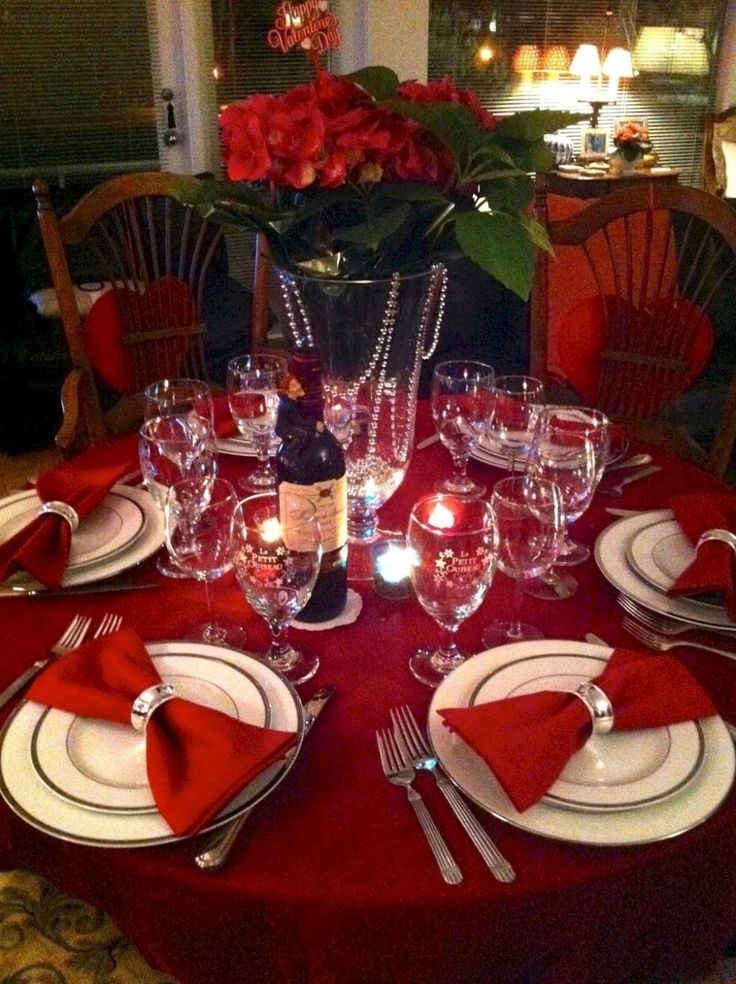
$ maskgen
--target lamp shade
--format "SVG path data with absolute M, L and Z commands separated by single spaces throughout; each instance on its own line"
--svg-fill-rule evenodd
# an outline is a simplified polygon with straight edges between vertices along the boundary
M 538 45 L 525 44 L 518 47 L 515 52 L 512 65 L 515 72 L 526 73 L 537 71 L 540 67 L 540 50 Z
M 563 45 L 557 44 L 549 46 L 545 49 L 542 61 L 542 71 L 550 73 L 558 73 L 567 72 L 570 67 L 570 57 L 568 49 Z
M 639 71 L 666 74 L 685 74 L 706 75 L 709 71 L 708 51 L 704 41 L 702 28 L 678 28 L 667 26 L 644 26 L 638 35 L 634 50 L 634 58 Z
M 604 75 L 617 78 L 633 78 L 633 65 L 631 53 L 626 48 L 620 47 L 614 47 L 608 53 L 603 63 L 602 71 Z
M 597 47 L 592 44 L 582 44 L 577 48 L 570 67 L 571 74 L 579 76 L 583 78 L 588 77 L 597 76 L 601 74 L 601 65 L 599 53 Z

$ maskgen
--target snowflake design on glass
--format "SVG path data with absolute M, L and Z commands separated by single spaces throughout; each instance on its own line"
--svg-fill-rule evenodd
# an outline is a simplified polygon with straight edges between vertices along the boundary
M 448 575 L 448 566 L 455 555 L 453 550 L 448 548 L 441 551 L 435 560 L 435 578 L 438 580 L 444 580 Z

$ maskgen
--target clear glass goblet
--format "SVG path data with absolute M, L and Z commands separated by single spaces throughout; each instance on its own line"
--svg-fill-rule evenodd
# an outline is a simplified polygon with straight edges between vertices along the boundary
M 288 624 L 303 609 L 310 597 L 318 574 L 322 551 L 320 530 L 315 507 L 301 498 L 292 514 L 280 517 L 278 493 L 262 493 L 246 498 L 237 505 L 233 519 L 233 555 L 236 574 L 241 589 L 252 608 L 267 621 L 271 632 L 271 644 L 267 652 L 258 657 L 294 684 L 302 683 L 312 677 L 318 669 L 319 659 L 315 654 L 293 647 L 288 638 Z
M 209 421 L 191 411 L 180 414 L 172 413 L 151 418 L 142 425 L 139 434 L 139 458 L 143 480 L 149 493 L 160 509 L 164 510 L 168 489 L 177 482 L 191 478 L 203 480 L 214 478 L 217 472 L 217 461 L 213 446 L 213 435 Z M 170 578 L 184 578 L 190 576 L 172 563 L 168 553 L 157 560 L 157 567 L 160 573 Z
M 495 374 L 492 366 L 476 361 L 455 360 L 442 362 L 434 368 L 431 385 L 431 406 L 433 419 L 442 443 L 451 454 L 454 470 L 452 477 L 440 481 L 435 486 L 436 492 L 477 496 L 485 494 L 485 487 L 474 483 L 467 475 L 468 458 L 485 432 L 493 411 L 493 383 Z
M 185 378 L 161 379 L 147 386 L 143 392 L 144 405 L 143 410 L 143 418 L 144 422 L 154 417 L 159 417 L 192 413 L 207 420 L 214 429 L 214 415 L 212 394 L 208 384 L 200 380 Z
M 561 433 L 556 432 L 538 437 L 529 454 L 526 473 L 532 477 L 546 479 L 558 485 L 561 493 L 566 524 L 566 528 L 583 514 L 590 504 L 596 485 L 596 459 L 592 442 L 580 432 L 569 431 Z M 536 578 L 525 583 L 524 590 L 528 594 L 545 599 L 560 599 L 569 597 L 577 591 L 577 580 L 569 575 L 562 577 L 555 570 L 556 578 Z M 589 555 L 589 549 L 573 540 L 567 532 L 555 564 L 574 564 L 583 562 Z
M 270 460 L 276 442 L 275 431 L 279 402 L 279 389 L 287 370 L 287 360 L 281 356 L 244 355 L 233 359 L 228 364 L 226 387 L 230 411 L 238 430 L 255 448 L 258 466 L 246 479 L 239 480 L 240 487 L 252 491 L 264 491 L 276 488 L 276 475 Z
M 492 508 L 488 502 L 480 498 L 441 494 L 427 496 L 416 503 L 411 512 L 407 535 L 407 544 L 412 550 L 411 578 L 416 595 L 421 605 L 442 628 L 439 646 L 421 648 L 410 657 L 409 666 L 414 677 L 432 688 L 438 686 L 448 674 L 464 661 L 465 655 L 457 647 L 456 632 L 462 622 L 480 606 L 493 579 L 498 553 L 498 536 Z
M 603 475 L 604 470 L 610 459 L 611 437 L 611 427 L 608 417 L 601 411 L 594 408 L 570 405 L 546 406 L 538 415 L 535 428 L 535 437 L 542 435 L 558 434 L 562 440 L 567 433 L 578 433 L 588 438 L 593 446 L 596 469 L 595 483 L 597 487 Z
M 517 459 L 525 458 L 532 446 L 537 416 L 544 407 L 545 396 L 543 383 L 537 378 L 524 375 L 508 375 L 495 377 L 493 411 L 487 427 L 484 444 L 488 449 L 506 459 L 508 473 L 514 472 Z
M 164 509 L 166 545 L 173 561 L 187 576 L 204 582 L 207 608 L 207 620 L 196 627 L 191 636 L 204 642 L 243 649 L 246 641 L 246 634 L 242 625 L 213 618 L 210 582 L 221 577 L 233 568 L 232 549 L 232 521 L 238 498 L 235 488 L 230 482 L 206 474 L 175 483 L 167 489 Z
M 490 500 L 497 526 L 499 539 L 498 566 L 503 573 L 514 580 L 511 621 L 497 620 L 489 624 L 483 631 L 483 644 L 488 648 L 508 643 L 545 638 L 537 627 L 519 621 L 524 582 L 544 574 L 551 567 L 559 553 L 565 537 L 565 522 L 561 492 L 557 485 L 544 479 L 523 475 L 504 478 L 496 483 Z

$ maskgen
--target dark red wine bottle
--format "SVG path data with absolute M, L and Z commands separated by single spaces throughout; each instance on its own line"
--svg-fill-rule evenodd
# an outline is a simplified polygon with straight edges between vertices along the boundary
M 321 529 L 323 549 L 320 571 L 309 602 L 297 617 L 304 622 L 318 622 L 330 620 L 342 612 L 347 598 L 347 482 L 344 454 L 340 444 L 324 424 L 321 378 L 321 361 L 313 350 L 301 350 L 292 356 L 287 390 L 281 399 L 276 430 L 282 441 L 276 456 L 276 471 L 281 512 L 286 512 L 285 500 L 292 497 L 306 498 L 315 505 Z

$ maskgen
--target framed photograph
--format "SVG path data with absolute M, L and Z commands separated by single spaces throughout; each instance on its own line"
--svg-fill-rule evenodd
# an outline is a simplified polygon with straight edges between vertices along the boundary
M 580 159 L 585 160 L 600 160 L 605 159 L 607 155 L 608 133 L 607 129 L 597 128 L 589 128 L 582 131 Z

